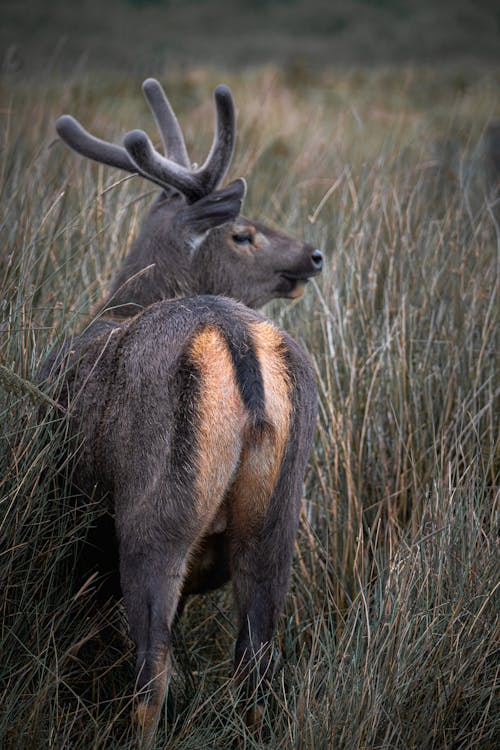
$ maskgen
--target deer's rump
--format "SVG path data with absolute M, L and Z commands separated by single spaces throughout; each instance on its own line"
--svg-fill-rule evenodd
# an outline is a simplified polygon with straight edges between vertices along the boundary
M 190 594 L 217 586 L 228 578 L 227 549 L 233 536 L 242 539 L 263 523 L 281 471 L 292 428 L 296 402 L 300 395 L 296 382 L 312 379 L 309 365 L 293 340 L 258 314 L 230 300 L 209 296 L 157 303 L 124 324 L 97 321 L 99 335 L 92 337 L 92 327 L 73 347 L 66 376 L 74 400 L 69 405 L 74 431 L 83 438 L 75 471 L 76 484 L 89 494 L 106 493 L 111 499 L 118 531 L 122 522 L 133 523 L 139 540 L 149 539 L 154 546 L 176 542 L 192 527 L 193 546 L 184 591 Z

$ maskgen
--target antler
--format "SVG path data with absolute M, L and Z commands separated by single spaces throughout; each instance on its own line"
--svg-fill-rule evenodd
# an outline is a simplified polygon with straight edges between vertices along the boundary
M 56 122 L 56 129 L 60 137 L 68 146 L 82 155 L 97 162 L 106 164 L 134 174 L 138 173 L 145 178 L 153 182 L 164 190 L 166 186 L 158 178 L 145 172 L 132 161 L 127 152 L 123 147 L 104 141 L 89 134 L 76 119 L 69 115 L 61 115 Z
M 163 188 L 172 187 L 184 194 L 189 203 L 193 203 L 215 190 L 222 181 L 230 165 L 235 141 L 235 115 L 233 99 L 230 90 L 221 84 L 215 91 L 216 118 L 214 139 L 208 156 L 202 167 L 196 170 L 190 170 L 190 163 L 181 129 L 172 108 L 159 83 L 154 79 L 145 79 L 143 90 L 158 125 L 166 152 L 171 155 L 172 159 L 163 156 L 156 151 L 148 137 L 143 131 L 136 130 L 127 134 L 124 140 L 125 148 L 99 139 L 88 133 L 76 119 L 68 115 L 61 116 L 56 122 L 57 132 L 66 144 L 85 157 L 133 173 L 138 173 Z
M 184 194 L 191 204 L 215 190 L 226 174 L 230 164 L 234 147 L 235 135 L 235 115 L 233 99 L 230 90 L 225 86 L 219 85 L 214 92 L 216 108 L 216 119 L 214 139 L 208 157 L 200 169 L 192 170 L 163 156 L 156 151 L 147 135 L 143 131 L 135 130 L 127 134 L 124 139 L 125 148 L 138 170 L 154 176 L 162 182 L 175 188 Z
M 149 104 L 161 135 L 164 148 L 165 154 L 170 157 L 177 163 L 185 167 L 190 167 L 190 162 L 181 128 L 174 112 L 170 104 L 160 83 L 155 78 L 148 78 L 143 83 L 142 87 L 144 95 Z
M 102 140 L 93 136 L 89 133 L 83 127 L 76 119 L 69 115 L 62 115 L 57 119 L 55 127 L 60 137 L 68 146 L 82 155 L 95 161 L 109 165 L 133 173 L 137 173 L 138 169 L 128 155 L 124 148 Z

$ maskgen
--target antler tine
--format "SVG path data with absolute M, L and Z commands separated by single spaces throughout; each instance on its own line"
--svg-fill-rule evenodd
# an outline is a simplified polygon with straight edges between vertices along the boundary
M 180 165 L 189 168 L 190 162 L 181 128 L 176 116 L 164 91 L 160 83 L 155 78 L 148 78 L 143 83 L 143 92 L 152 112 L 160 132 L 166 156 L 172 159 Z
M 166 186 L 154 176 L 147 173 L 135 164 L 123 147 L 104 141 L 88 133 L 76 119 L 69 115 L 61 115 L 56 122 L 56 130 L 63 141 L 71 148 L 80 154 L 97 162 L 121 169 L 134 174 L 138 173 L 145 178 L 163 188 Z
M 229 88 L 224 85 L 219 85 L 215 90 L 214 95 L 216 110 L 216 119 L 214 139 L 207 159 L 198 171 L 199 177 L 205 188 L 205 195 L 215 189 L 223 180 L 229 168 L 232 158 L 234 148 L 236 132 L 236 120 L 233 97 Z
M 70 147 L 82 155 L 95 161 L 109 165 L 129 172 L 136 173 L 138 169 L 123 147 L 115 145 L 97 138 L 88 133 L 76 119 L 69 115 L 63 115 L 56 120 L 56 130 L 63 141 Z
M 163 156 L 156 151 L 148 137 L 143 131 L 133 130 L 124 137 L 124 145 L 132 161 L 136 164 L 137 170 L 149 175 L 154 175 L 159 182 L 170 185 L 184 194 L 189 203 L 193 203 L 216 189 L 226 174 L 230 164 L 234 147 L 236 127 L 234 105 L 230 90 L 225 86 L 218 86 L 215 91 L 216 115 L 215 135 L 208 157 L 200 169 L 192 170 Z

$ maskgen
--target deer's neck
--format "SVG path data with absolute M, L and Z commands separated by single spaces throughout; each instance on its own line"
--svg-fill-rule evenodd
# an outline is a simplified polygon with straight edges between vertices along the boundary
M 193 293 L 187 256 L 184 248 L 179 246 L 179 240 L 173 229 L 171 206 L 159 200 L 152 208 L 137 239 L 133 243 L 120 270 L 113 280 L 107 297 L 102 308 L 106 314 L 118 319 L 122 319 L 135 315 L 157 301 L 189 295 Z

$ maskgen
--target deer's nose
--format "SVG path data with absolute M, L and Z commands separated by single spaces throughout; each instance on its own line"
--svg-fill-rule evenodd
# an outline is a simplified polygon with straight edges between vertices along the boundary
M 322 269 L 323 263 L 323 257 L 322 252 L 318 249 L 314 249 L 311 256 L 312 263 L 315 271 L 319 273 Z

